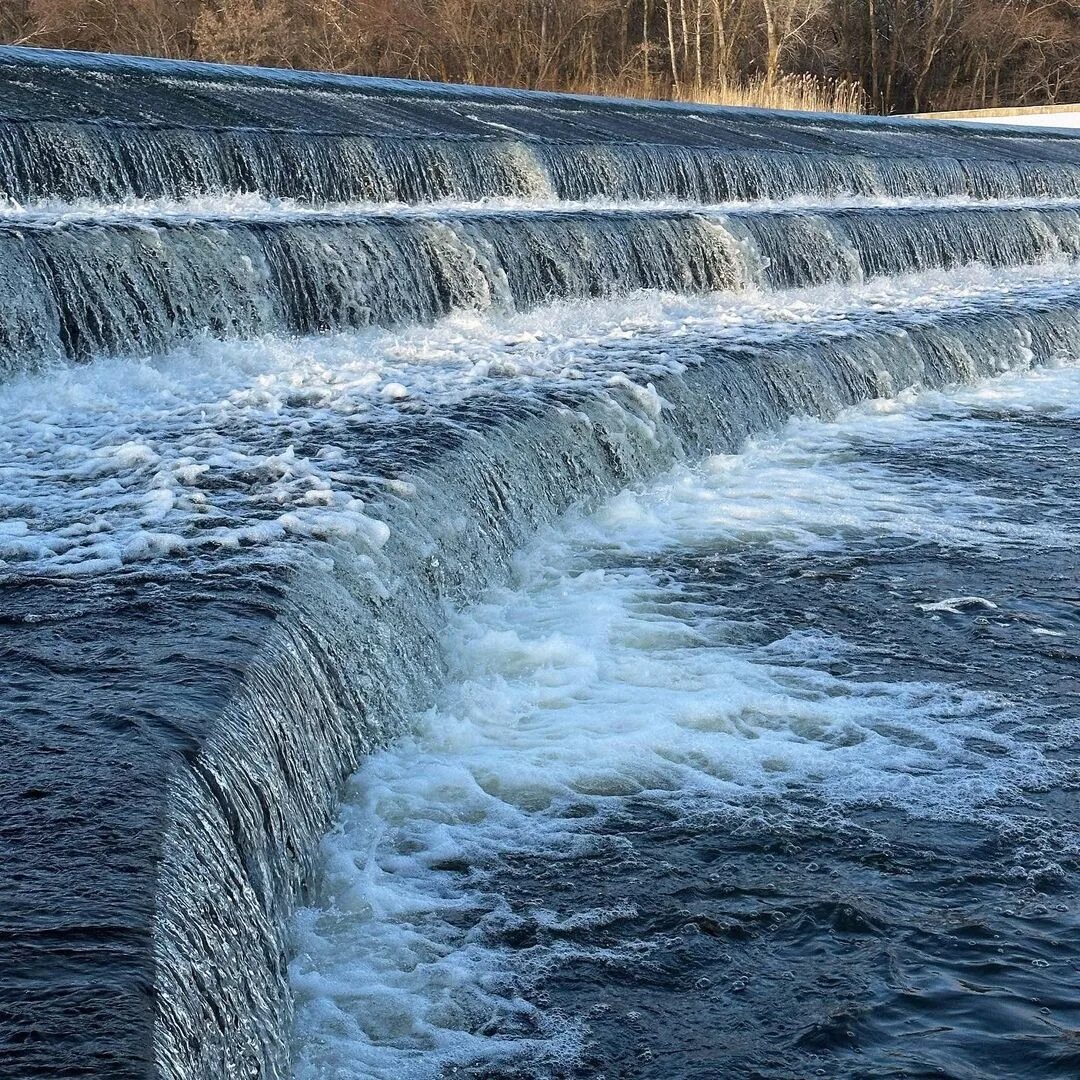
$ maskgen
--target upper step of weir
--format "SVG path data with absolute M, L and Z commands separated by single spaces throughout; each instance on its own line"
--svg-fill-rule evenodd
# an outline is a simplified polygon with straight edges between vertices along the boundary
M 15 199 L 165 196 L 210 191 L 249 191 L 321 201 L 364 199 L 402 201 L 499 196 L 681 198 L 702 201 L 848 192 L 866 194 L 1007 196 L 1080 193 L 1080 138 L 902 119 L 834 116 L 625 100 L 235 67 L 0 47 L 0 196 Z
M 807 113 L 588 96 L 298 71 L 0 46 L 0 69 L 9 77 L 0 93 L 0 116 L 11 120 L 54 121 L 196 128 L 293 131 L 329 135 L 428 135 L 441 138 L 511 136 L 535 141 L 653 143 L 724 149 L 785 149 L 818 152 L 878 152 L 889 156 L 955 148 L 980 157 L 1022 156 L 1042 160 L 1060 150 L 1056 140 L 1037 139 L 1024 132 L 988 131 L 975 140 L 963 126 L 927 123 L 917 119 Z

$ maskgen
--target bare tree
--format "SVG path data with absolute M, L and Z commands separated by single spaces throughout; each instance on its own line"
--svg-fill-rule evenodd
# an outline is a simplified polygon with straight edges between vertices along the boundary
M 812 30 L 816 21 L 824 14 L 827 8 L 827 0 L 760 0 L 766 35 L 766 49 L 764 64 L 766 78 L 771 83 L 779 76 L 787 53 L 797 46 L 804 46 L 812 40 Z

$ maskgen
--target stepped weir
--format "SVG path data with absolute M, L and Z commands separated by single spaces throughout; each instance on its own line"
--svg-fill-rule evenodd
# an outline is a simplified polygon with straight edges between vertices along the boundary
M 512 554 L 546 523 L 685 460 L 730 451 L 795 415 L 831 416 L 858 401 L 962 382 L 1080 354 L 1080 139 L 1058 132 L 648 103 L 6 48 L 0 50 L 0 613 L 6 695 L 0 922 L 0 1072 L 19 1078 L 284 1078 L 290 1075 L 289 921 L 319 875 L 319 848 L 348 775 L 429 704 L 445 670 L 438 637 L 448 612 L 506 576 Z

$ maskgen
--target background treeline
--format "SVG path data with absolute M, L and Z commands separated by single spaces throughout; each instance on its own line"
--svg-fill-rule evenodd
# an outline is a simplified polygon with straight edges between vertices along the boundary
M 1080 0 L 0 0 L 0 40 L 26 44 L 528 87 L 810 107 L 859 108 L 887 113 L 1080 101 Z

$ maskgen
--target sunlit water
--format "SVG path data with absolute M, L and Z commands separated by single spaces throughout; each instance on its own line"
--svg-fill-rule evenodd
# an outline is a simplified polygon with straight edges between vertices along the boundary
M 734 458 L 701 462 L 600 506 L 621 488 L 807 413 L 825 417 L 868 397 L 1080 356 L 1080 142 L 916 122 L 594 100 L 0 47 L 0 575 L 5 697 L 0 909 L 0 1076 L 263 1080 L 300 1077 L 883 1075 L 1077 1073 L 1070 1010 L 1074 998 L 1070 765 L 1074 497 L 1069 372 L 1009 383 L 1012 403 L 923 402 L 793 429 Z M 344 777 L 365 760 L 337 829 L 317 853 Z M 300 1012 L 292 1047 L 288 957 Z
M 1080 456 L 1080 367 L 1067 367 L 1001 378 L 970 390 L 860 407 L 834 422 L 799 421 L 737 455 L 700 461 L 551 529 L 518 557 L 514 582 L 454 617 L 444 642 L 453 678 L 410 737 L 368 760 L 353 779 L 341 821 L 326 842 L 324 891 L 296 923 L 297 1078 L 369 1077 L 1074 1076 L 1080 1069 L 1076 774 Z

